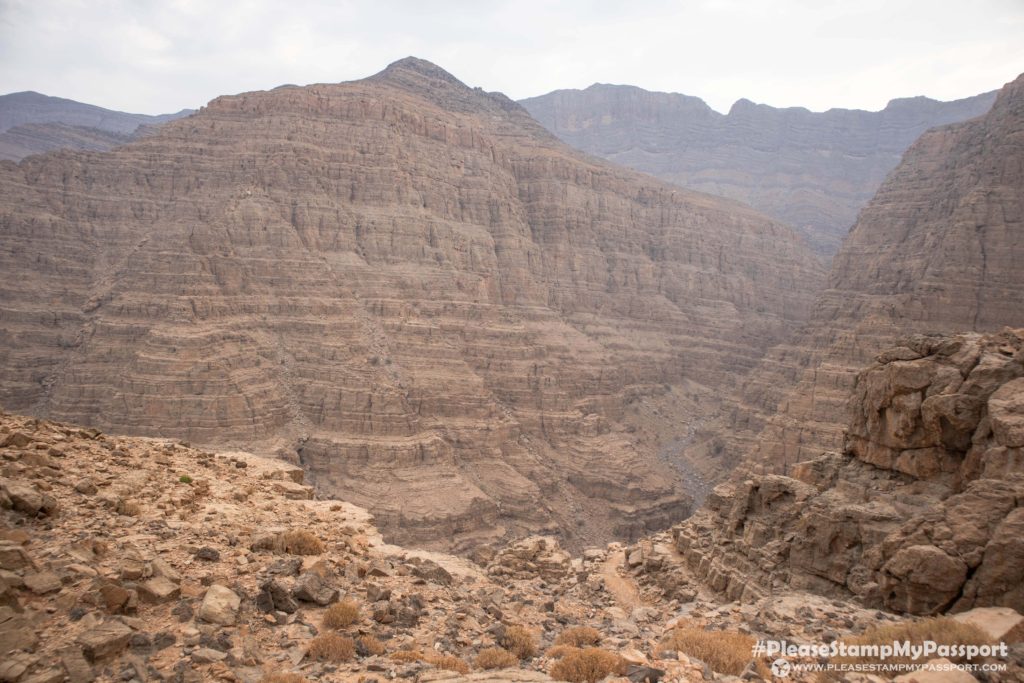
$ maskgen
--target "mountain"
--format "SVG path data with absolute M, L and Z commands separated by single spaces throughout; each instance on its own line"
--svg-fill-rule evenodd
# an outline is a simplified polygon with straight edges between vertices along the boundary
M 772 350 L 746 380 L 738 401 L 718 422 L 710 420 L 692 448 L 713 450 L 731 463 L 747 457 L 734 476 L 708 497 L 708 508 L 676 529 L 676 544 L 689 564 L 731 597 L 754 596 L 790 587 L 850 598 L 891 610 L 922 614 L 997 604 L 1024 610 L 1019 543 L 1024 492 L 1024 329 L 1024 314 L 1024 152 L 1024 79 L 1023 75 L 1002 89 L 990 112 L 981 118 L 928 131 L 913 145 L 862 213 L 833 262 L 828 286 L 817 300 L 810 321 L 790 340 Z
M 816 259 L 790 229 L 741 204 L 682 189 L 584 155 L 561 143 L 505 96 L 469 88 L 435 65 L 410 57 L 365 80 L 222 96 L 188 118 L 167 122 L 149 135 L 104 153 L 65 151 L 0 164 L 0 402 L 7 408 L 133 434 L 168 436 L 279 455 L 300 464 L 320 492 L 367 506 L 390 537 L 435 546 L 464 547 L 527 532 L 557 530 L 570 545 L 636 535 L 689 514 L 691 477 L 659 449 L 733 389 L 768 349 L 806 318 L 824 276 Z
M 819 114 L 802 108 L 775 108 L 740 99 L 725 116 L 714 111 L 698 98 L 672 93 L 650 92 L 636 87 L 596 84 L 584 90 L 561 90 L 520 102 L 543 125 L 572 146 L 685 187 L 738 199 L 795 228 L 826 261 L 834 254 L 857 215 L 899 161 L 904 151 L 928 128 L 981 116 L 992 106 L 996 92 L 950 102 L 940 102 L 923 97 L 896 99 L 880 112 L 834 109 Z
M 19 160 L 29 155 L 61 148 L 92 150 L 107 150 L 123 143 L 142 126 L 152 126 L 189 115 L 194 111 L 186 109 L 176 113 L 154 116 L 119 112 L 62 98 L 52 97 L 29 91 L 0 95 L 0 159 Z

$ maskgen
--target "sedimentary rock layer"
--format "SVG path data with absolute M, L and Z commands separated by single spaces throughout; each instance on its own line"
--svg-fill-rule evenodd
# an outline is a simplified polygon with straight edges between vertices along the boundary
M 775 471 L 784 472 L 795 463 L 841 450 L 846 402 L 856 373 L 878 353 L 906 334 L 996 330 L 1024 325 L 1024 179 L 1024 78 L 1019 78 L 1003 89 L 991 111 L 982 118 L 930 131 L 914 144 L 864 211 L 833 262 L 829 284 L 817 300 L 811 320 L 789 342 L 772 350 L 747 380 L 738 403 L 727 408 L 723 422 L 711 421 L 706 438 L 698 443 L 692 458 L 717 449 L 732 463 L 750 454 Z
M 799 588 L 836 596 L 856 597 L 868 605 L 919 615 L 981 606 L 1024 607 L 1024 329 L 988 336 L 914 337 L 880 355 L 876 362 L 858 375 L 850 403 L 847 443 L 843 453 L 823 456 L 791 467 L 791 476 L 768 474 L 720 485 L 700 512 L 674 530 L 676 542 L 688 565 L 716 589 L 733 598 L 753 599 L 775 591 Z
M 672 93 L 649 92 L 633 86 L 595 85 L 583 90 L 562 90 L 521 101 L 534 117 L 562 139 L 575 147 L 689 188 L 738 199 L 794 227 L 823 258 L 828 259 L 837 251 L 845 234 L 906 149 L 928 128 L 973 118 L 987 112 L 996 96 L 994 92 L 952 102 L 939 102 L 923 97 L 892 100 L 884 110 L 876 112 L 833 109 L 819 114 L 802 108 L 779 109 L 740 99 L 725 116 L 714 111 L 698 98 Z
M 579 154 L 553 138 L 510 99 L 467 87 L 434 65 L 409 58 L 364 81 L 219 97 L 201 111 L 109 153 L 55 153 L 0 164 L 0 400 L 6 407 L 131 433 L 182 437 L 205 444 L 238 444 L 300 461 L 320 490 L 370 507 L 386 531 L 401 540 L 450 545 L 476 543 L 504 534 L 558 527 L 569 541 L 632 535 L 669 523 L 689 511 L 673 472 L 623 424 L 627 404 L 687 384 L 693 397 L 717 398 L 806 315 L 822 272 L 791 230 L 740 204 L 686 191 Z

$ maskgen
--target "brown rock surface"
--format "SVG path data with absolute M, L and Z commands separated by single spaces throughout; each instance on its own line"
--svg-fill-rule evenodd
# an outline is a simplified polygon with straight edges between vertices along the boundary
M 993 429 L 992 414 L 1018 402 L 1024 389 L 1024 329 L 987 336 L 916 337 L 880 356 L 880 360 L 859 374 L 853 391 L 845 453 L 826 455 L 790 468 L 791 476 L 768 474 L 719 485 L 704 509 L 675 529 L 676 546 L 686 564 L 712 588 L 732 598 L 750 600 L 775 591 L 800 588 L 835 596 L 856 597 L 865 604 L 917 615 L 998 605 L 1024 611 L 1024 451 L 1013 443 L 1014 433 Z
M 939 102 L 923 97 L 892 100 L 882 112 L 835 109 L 819 113 L 796 107 L 780 109 L 739 99 L 725 116 L 715 111 L 698 98 L 672 93 L 651 92 L 630 86 L 596 84 L 584 90 L 561 90 L 520 102 L 546 128 L 575 147 L 682 186 L 743 201 L 795 228 L 826 261 L 837 251 L 848 229 L 910 145 L 929 128 L 969 119 L 986 113 L 996 97 L 994 92 L 951 102 Z
M 821 271 L 790 230 L 738 204 L 682 190 L 579 154 L 553 139 L 513 101 L 467 87 L 433 65 L 408 58 L 367 80 L 220 97 L 200 112 L 109 153 L 56 153 L 0 165 L 0 273 L 0 402 L 3 406 L 116 430 L 279 453 L 302 465 L 317 490 L 371 507 L 382 527 L 397 538 L 441 545 L 476 544 L 502 535 L 563 530 L 579 539 L 633 536 L 679 519 L 690 507 L 675 470 L 625 424 L 629 406 L 668 396 L 654 421 L 662 425 L 686 424 L 690 404 L 716 402 L 768 348 L 805 317 Z M 687 401 L 671 399 L 685 385 Z
M 990 113 L 978 119 L 929 131 L 914 144 L 863 212 L 833 262 L 828 288 L 819 296 L 810 321 L 790 341 L 772 350 L 747 380 L 736 404 L 727 403 L 721 418 L 707 421 L 705 437 L 696 439 L 690 459 L 699 460 L 703 451 L 717 452 L 731 463 L 750 453 L 772 470 L 787 473 L 792 464 L 841 450 L 847 402 L 857 371 L 903 336 L 916 333 L 989 332 L 1024 325 L 1024 273 L 1018 265 L 1024 261 L 1024 77 L 1020 78 L 1004 87 Z M 966 420 L 977 407 L 969 397 L 956 399 L 940 398 L 924 407 L 934 420 Z M 1019 434 L 1019 404 L 997 409 L 997 429 Z M 919 357 L 918 349 L 906 347 L 889 351 L 894 359 Z

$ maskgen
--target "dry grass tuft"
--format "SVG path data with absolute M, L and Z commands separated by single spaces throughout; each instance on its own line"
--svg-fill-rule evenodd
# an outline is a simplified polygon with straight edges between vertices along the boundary
M 596 683 L 611 674 L 622 675 L 626 668 L 626 662 L 616 654 L 595 647 L 591 647 L 583 650 L 578 649 L 567 654 L 553 665 L 550 674 L 554 679 L 574 683 Z
M 601 640 L 601 635 L 599 631 L 589 626 L 577 626 L 565 630 L 561 632 L 555 641 L 555 645 L 566 645 L 579 648 L 589 646 L 597 646 Z
M 418 650 L 402 650 L 391 653 L 389 656 L 392 660 L 404 663 L 410 663 L 420 661 L 424 659 L 424 656 L 422 652 Z
M 324 552 L 324 545 L 320 539 L 313 533 L 306 529 L 291 529 L 280 535 L 280 545 L 284 552 L 295 555 L 318 555 Z
M 341 629 L 350 626 L 358 621 L 360 616 L 360 611 L 359 606 L 354 600 L 344 600 L 328 607 L 323 616 L 322 623 L 325 628 L 336 629 Z
M 530 659 L 536 655 L 538 646 L 534 633 L 522 626 L 514 625 L 507 628 L 504 635 L 501 640 L 501 645 L 521 660 Z
M 453 655 L 448 654 L 428 653 L 424 656 L 423 660 L 432 666 L 438 669 L 453 671 L 464 674 L 468 673 L 470 669 L 469 665 L 461 659 Z
M 308 683 L 308 681 L 302 674 L 286 672 L 274 672 L 263 676 L 260 680 L 260 683 Z
M 364 652 L 368 655 L 381 655 L 385 653 L 386 649 L 385 643 L 373 635 L 364 635 L 357 638 L 357 650 Z
M 351 661 L 355 656 L 355 640 L 332 632 L 327 632 L 318 636 L 311 641 L 307 652 L 308 656 L 319 661 L 338 662 Z
M 545 654 L 548 658 L 555 659 L 559 659 L 564 657 L 569 654 L 579 652 L 581 648 L 570 645 L 555 645 L 547 650 Z
M 993 639 L 977 626 L 960 622 L 950 617 L 941 616 L 878 626 L 868 629 L 860 635 L 841 639 L 848 645 L 888 645 L 895 641 L 907 641 L 918 646 L 929 639 L 941 645 L 952 645 L 956 644 L 977 645 L 991 644 Z M 871 657 L 836 657 L 831 662 L 846 664 L 877 663 L 879 659 Z M 893 656 L 886 659 L 887 664 L 912 664 L 916 662 L 908 657 Z M 951 658 L 955 661 L 963 661 L 956 658 Z
M 518 658 L 506 649 L 499 647 L 491 647 L 483 650 L 478 654 L 474 662 L 476 669 L 486 670 L 501 669 L 514 667 L 518 665 Z
M 125 516 L 136 517 L 142 513 L 143 509 L 142 504 L 136 500 L 126 499 L 122 499 L 118 501 L 116 509 L 117 513 Z
M 755 637 L 735 631 L 710 631 L 695 627 L 684 626 L 675 629 L 661 644 L 661 649 L 668 649 L 680 651 L 687 655 L 701 660 L 706 663 L 717 673 L 740 676 L 753 658 L 752 649 L 756 641 Z

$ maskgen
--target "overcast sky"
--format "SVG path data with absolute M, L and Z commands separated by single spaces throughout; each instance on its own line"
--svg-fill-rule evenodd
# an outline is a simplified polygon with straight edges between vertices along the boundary
M 365 77 L 408 54 L 431 60 L 470 85 L 503 92 L 518 99 L 562 88 L 583 88 L 595 82 L 620 83 L 699 96 L 721 112 L 741 97 L 777 106 L 836 107 L 880 109 L 893 97 L 917 95 L 954 99 L 997 88 L 1024 71 L 1024 0 L 567 0 L 563 1 L 411 0 L 163 0 L 0 0 L 0 93 L 33 90 L 130 112 L 159 113 L 200 106 L 219 95 L 295 83 L 335 82 Z

